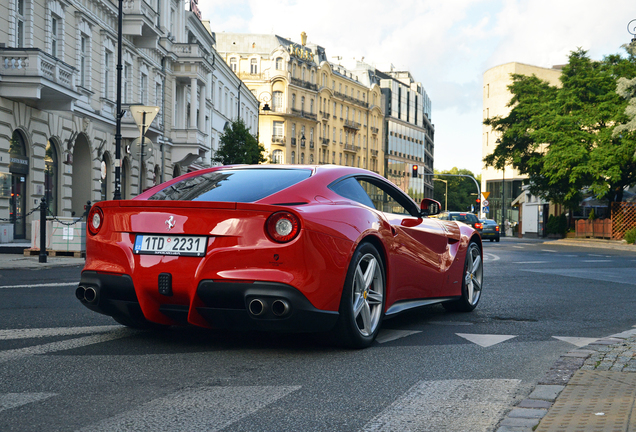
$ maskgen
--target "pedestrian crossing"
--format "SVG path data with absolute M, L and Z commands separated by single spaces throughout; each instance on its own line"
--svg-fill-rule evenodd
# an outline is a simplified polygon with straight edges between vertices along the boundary
M 512 405 L 522 382 L 514 379 L 449 379 L 419 381 L 361 427 L 360 432 L 395 430 L 405 431 L 442 430 L 449 432 L 473 432 L 490 431 Z M 234 424 L 281 400 L 292 397 L 304 387 L 293 385 L 204 385 L 182 389 L 157 397 L 123 412 L 96 420 L 78 431 L 82 432 L 141 431 L 185 431 L 196 430 L 217 431 Z M 23 348 L 0 351 L 0 365 L 27 357 L 64 351 L 137 335 L 141 332 L 116 325 L 100 326 L 0 330 L 0 341 L 21 341 L 55 337 L 68 339 L 52 342 L 42 343 Z M 53 392 L 4 392 L 0 391 L 0 413 L 46 401 L 61 396 Z M 505 335 L 453 333 L 458 339 L 485 349 L 495 349 L 497 345 L 515 340 L 519 335 Z M 415 329 L 382 329 L 377 339 L 376 347 L 388 347 L 392 342 L 419 336 L 423 332 Z M 594 338 L 551 336 L 555 340 L 579 347 L 594 342 Z M 472 323 L 429 322 L 430 325 L 463 325 L 467 327 Z M 459 412 L 457 406 L 463 407 Z

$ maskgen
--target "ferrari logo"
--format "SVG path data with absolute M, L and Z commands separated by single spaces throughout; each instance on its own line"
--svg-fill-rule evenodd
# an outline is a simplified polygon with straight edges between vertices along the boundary
M 166 220 L 165 223 L 167 225 L 167 229 L 170 230 L 174 227 L 176 223 L 174 220 L 174 216 L 170 216 L 169 219 Z

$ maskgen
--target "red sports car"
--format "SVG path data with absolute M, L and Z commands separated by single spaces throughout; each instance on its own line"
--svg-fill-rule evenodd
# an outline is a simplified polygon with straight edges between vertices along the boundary
M 420 206 L 388 180 L 367 170 L 338 166 L 260 165 L 217 167 L 189 173 L 152 188 L 132 200 L 98 202 L 90 210 L 87 223 L 86 262 L 76 296 L 89 309 L 111 316 L 117 321 L 130 327 L 189 324 L 213 328 L 306 332 L 331 332 L 342 345 L 361 348 L 370 345 L 377 335 L 382 319 L 411 308 L 440 302 L 449 310 L 472 311 L 480 301 L 483 273 L 481 236 L 465 224 L 427 217 L 439 213 L 439 202 L 424 198 Z

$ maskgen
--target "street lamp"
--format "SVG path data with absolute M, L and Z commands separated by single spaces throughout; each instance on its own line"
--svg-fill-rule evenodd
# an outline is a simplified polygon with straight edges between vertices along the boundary
M 303 133 L 300 138 L 301 147 L 304 148 L 305 146 L 306 139 Z
M 445 211 L 447 211 L 448 193 L 448 181 L 441 179 L 435 178 L 432 180 L 436 180 L 439 181 L 444 182 L 446 187 L 445 200 Z
M 629 33 L 633 35 L 635 35 L 634 36 L 631 41 L 632 43 L 636 42 L 636 19 L 629 21 L 627 28 Z
M 259 102 L 261 102 L 265 105 L 260 109 L 265 112 L 269 112 L 271 111 L 271 107 L 269 106 L 268 102 L 270 102 L 272 97 L 270 92 L 266 91 L 264 91 L 260 93 L 259 98 Z
M 114 200 L 121 200 L 121 191 L 120 187 L 121 175 L 121 120 L 124 114 L 121 108 L 121 83 L 123 66 L 122 66 L 123 24 L 123 0 L 119 0 L 118 5 L 118 43 L 117 66 L 116 65 L 117 73 L 116 106 L 116 122 L 115 145 L 115 181 Z

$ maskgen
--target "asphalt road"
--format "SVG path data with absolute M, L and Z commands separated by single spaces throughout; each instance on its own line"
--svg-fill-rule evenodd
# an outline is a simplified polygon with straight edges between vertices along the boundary
M 0 431 L 89 431 L 148 430 L 299 431 L 492 431 L 516 401 L 524 398 L 561 354 L 591 340 L 629 329 L 636 324 L 636 253 L 503 238 L 500 243 L 485 242 L 485 289 L 478 309 L 468 314 L 446 312 L 441 306 L 426 307 L 386 321 L 375 346 L 361 351 L 338 350 L 305 335 L 256 334 L 181 328 L 158 333 L 129 330 L 81 306 L 73 296 L 80 267 L 0 270 Z

